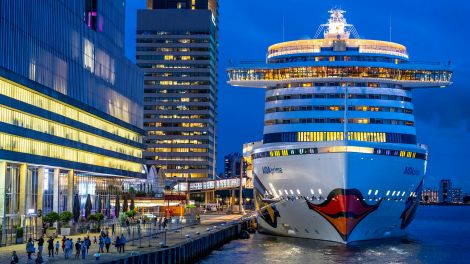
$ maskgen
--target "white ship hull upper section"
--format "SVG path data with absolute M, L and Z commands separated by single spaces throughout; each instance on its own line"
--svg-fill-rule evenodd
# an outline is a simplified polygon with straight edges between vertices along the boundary
M 402 214 L 406 209 L 408 199 L 415 199 L 414 195 L 425 174 L 426 161 L 422 159 L 367 153 L 378 144 L 354 144 L 337 141 L 333 142 L 312 144 L 307 143 L 287 145 L 272 144 L 256 149 L 255 153 L 283 149 L 287 150 L 294 149 L 331 148 L 331 152 L 258 158 L 253 161 L 258 204 L 262 208 L 258 222 L 262 231 L 279 235 L 328 240 L 345 243 L 361 240 L 395 237 L 406 234 L 406 228 L 403 224 Z M 330 216 L 309 208 L 309 204 L 319 205 L 329 203 L 324 212 L 329 212 Z M 361 202 L 375 208 L 369 212 L 362 212 Z M 362 196 L 363 200 L 353 203 L 348 200 L 341 200 L 348 195 L 352 196 L 351 200 Z M 269 193 L 271 198 L 269 203 L 264 203 L 263 193 Z M 269 210 L 277 210 L 276 215 L 269 216 Z M 406 151 L 425 151 L 416 147 Z M 337 196 L 331 193 L 338 190 Z M 341 192 L 345 192 L 345 196 L 340 196 Z

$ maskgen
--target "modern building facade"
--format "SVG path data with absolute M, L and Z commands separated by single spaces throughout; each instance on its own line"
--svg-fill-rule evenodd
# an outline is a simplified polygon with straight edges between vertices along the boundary
M 217 83 L 217 1 L 200 0 L 186 1 L 157 0 L 148 2 L 148 10 L 138 10 L 136 46 L 136 63 L 144 72 L 144 128 L 147 133 L 145 140 L 147 148 L 143 155 L 148 164 L 165 169 L 167 177 L 190 178 L 215 178 Z
M 439 191 L 435 189 L 431 189 L 429 188 L 424 190 L 423 190 L 421 194 L 421 203 L 430 204 L 439 203 Z
M 224 157 L 224 173 L 223 177 L 226 178 L 233 178 L 237 177 L 239 178 L 243 173 L 244 175 L 245 168 L 243 165 L 243 156 L 239 153 L 230 153 Z
M 0 2 L 0 216 L 4 233 L 14 226 L 31 227 L 31 235 L 36 233 L 33 228 L 40 226 L 40 215 L 53 211 L 72 211 L 72 196 L 79 193 L 83 203 L 87 195 L 105 194 L 118 193 L 142 178 L 143 161 L 142 98 L 143 76 L 141 70 L 124 57 L 124 1 L 98 0 L 57 1 L 52 0 L 8 0 Z
M 244 177 L 246 177 L 246 188 L 251 189 L 253 189 L 253 160 L 252 158 L 253 150 L 258 147 L 262 145 L 264 143 L 261 141 L 258 141 L 254 142 L 250 142 L 243 144 L 243 161 L 245 168 L 245 173 Z
M 449 190 L 452 189 L 452 183 L 450 179 L 443 179 L 440 181 L 439 190 L 439 195 L 440 195 L 439 199 L 442 203 L 446 203 L 451 202 Z

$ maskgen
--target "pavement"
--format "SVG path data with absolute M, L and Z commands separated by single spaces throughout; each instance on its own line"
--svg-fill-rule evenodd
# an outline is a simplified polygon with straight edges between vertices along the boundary
M 86 257 L 84 260 L 74 258 L 75 249 L 70 260 L 65 258 L 61 248 L 59 254 L 54 257 L 48 257 L 47 242 L 44 243 L 43 256 L 44 263 L 98 263 L 121 258 L 125 256 L 131 256 L 146 252 L 152 252 L 160 249 L 161 243 L 165 241 L 165 232 L 162 230 L 159 231 L 151 225 L 147 225 L 147 228 L 141 229 L 142 236 L 138 236 L 138 231 L 136 226 L 132 227 L 124 233 L 128 241 L 125 247 L 125 253 L 118 253 L 116 247 L 114 246 L 115 236 L 120 236 L 120 233 L 116 233 L 112 239 L 113 243 L 110 248 L 110 253 L 101 253 L 100 260 L 95 260 L 94 254 L 99 251 L 99 244 L 92 244 Z M 201 215 L 201 224 L 187 227 L 175 226 L 177 225 L 170 226 L 166 233 L 166 245 L 170 246 L 187 241 L 186 235 L 190 235 L 189 239 L 194 238 L 209 232 L 207 229 L 216 226 L 220 227 L 229 222 L 238 220 L 242 215 Z M 35 263 L 36 256 L 32 255 L 32 260 L 27 260 L 26 247 L 25 243 L 18 245 L 13 245 L 4 247 L 0 247 L 0 263 L 10 264 L 12 250 L 16 251 L 19 258 L 19 263 Z M 79 238 L 83 239 L 86 234 L 69 236 L 75 242 Z M 99 233 L 90 233 L 89 236 L 92 241 L 94 236 L 99 237 Z M 61 242 L 62 237 L 60 236 L 54 240 Z M 35 244 L 36 249 L 37 251 L 37 244 Z M 136 239 L 132 240 L 133 236 Z

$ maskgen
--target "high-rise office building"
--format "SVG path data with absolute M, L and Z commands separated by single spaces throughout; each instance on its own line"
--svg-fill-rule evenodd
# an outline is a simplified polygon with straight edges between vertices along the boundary
M 439 192 L 440 196 L 439 199 L 442 203 L 446 203 L 451 202 L 451 198 L 450 195 L 449 190 L 452 189 L 452 183 L 450 179 L 443 179 L 440 181 Z
M 136 63 L 144 72 L 144 128 L 147 133 L 145 140 L 147 147 L 144 156 L 148 163 L 165 169 L 167 177 L 214 178 L 215 172 L 217 85 L 217 1 L 211 0 L 148 0 L 148 10 L 138 10 L 136 44 Z
M 230 153 L 224 157 L 224 178 L 239 178 L 243 173 L 243 176 L 246 176 L 246 172 L 245 167 L 243 161 L 243 156 L 239 153 Z
M 82 208 L 86 198 L 89 194 L 94 204 L 96 194 L 115 195 L 142 178 L 142 152 L 144 148 L 142 124 L 142 98 L 143 76 L 141 70 L 124 57 L 124 1 L 104 0 L 81 0 L 67 1 L 45 0 L 0 0 L 0 217 L 4 234 L 15 225 L 27 226 L 25 237 L 35 237 L 41 227 L 39 215 L 51 212 L 71 211 L 73 196 L 80 195 Z M 9 243 L 3 237 L 2 244 Z

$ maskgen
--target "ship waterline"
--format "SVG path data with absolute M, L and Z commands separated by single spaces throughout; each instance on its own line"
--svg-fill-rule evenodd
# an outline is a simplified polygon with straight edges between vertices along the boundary
M 324 38 L 283 42 L 268 47 L 266 63 L 256 64 L 242 64 L 228 69 L 229 83 L 234 86 L 265 88 L 265 110 L 263 143 L 254 148 L 252 153 L 255 196 L 260 231 L 277 235 L 326 240 L 342 243 L 404 236 L 416 212 L 423 181 L 425 177 L 428 151 L 424 145 L 419 144 L 416 133 L 412 89 L 444 88 L 451 85 L 452 70 L 450 64 L 414 62 L 410 60 L 405 46 L 394 42 L 359 39 L 355 27 L 345 21 L 344 10 L 332 9 L 328 22 L 319 28 L 317 35 L 323 30 Z

